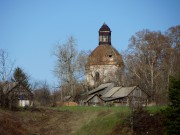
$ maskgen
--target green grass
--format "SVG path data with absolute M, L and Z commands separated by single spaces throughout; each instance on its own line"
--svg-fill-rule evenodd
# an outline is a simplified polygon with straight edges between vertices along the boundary
M 63 107 L 59 107 L 53 108 L 60 111 L 67 111 L 79 113 L 87 113 L 92 116 L 93 114 L 94 116 L 90 118 L 90 121 L 84 123 L 82 127 L 81 127 L 72 135 L 103 135 L 110 134 L 113 130 L 119 123 L 123 122 L 124 118 L 126 118 L 129 114 L 129 107 L 125 106 L 117 107 L 104 107 L 82 106 L 77 106 L 73 107 L 65 106 L 61 106 Z
M 161 111 L 162 110 L 163 110 L 168 106 L 148 106 L 147 109 L 149 113 L 154 114 Z
M 114 107 L 100 106 L 95 107 L 91 106 L 63 106 L 61 107 L 57 107 L 53 108 L 56 110 L 63 111 L 69 111 L 78 112 L 82 112 L 89 111 L 87 112 L 91 111 L 89 112 L 94 111 L 98 112 L 103 111 L 109 111 L 109 110 L 117 112 L 125 112 L 123 111 L 127 112 L 129 109 L 129 107 L 125 106 L 118 107 Z
M 129 116 L 130 112 L 130 108 L 126 106 L 114 107 L 100 106 L 96 107 L 90 106 L 71 106 L 73 107 L 67 106 L 63 106 L 61 107 L 57 107 L 53 108 L 56 110 L 63 111 L 75 112 L 75 113 L 83 116 L 83 114 L 87 114 L 85 116 L 87 117 L 83 124 L 82 123 L 80 128 L 73 133 L 73 135 L 104 135 L 111 134 L 117 125 L 121 125 L 126 121 Z M 150 106 L 152 107 L 147 107 L 148 112 L 154 114 L 167 107 L 165 106 Z M 129 128 L 127 132 L 131 132 Z M 88 118 L 89 116 L 89 120 Z M 123 131 L 123 128 L 122 129 Z
M 109 110 L 115 112 L 121 112 L 121 113 L 125 112 L 125 113 L 129 112 L 129 107 L 127 106 L 114 107 L 102 106 L 96 106 L 98 107 L 90 106 L 63 106 L 61 107 L 57 107 L 53 108 L 53 109 L 61 111 L 65 111 L 80 112 L 86 112 L 84 111 L 92 112 L 92 111 L 94 112 L 109 111 Z M 154 114 L 160 111 L 160 110 L 164 110 L 167 106 L 147 106 L 147 108 L 146 108 L 149 113 L 153 113 Z
M 114 127 L 119 123 L 120 123 L 121 119 L 119 114 L 117 112 L 115 113 L 110 113 L 105 115 L 99 116 L 94 119 L 87 124 L 81 127 L 74 135 L 94 135 L 92 134 L 97 135 L 95 134 L 99 135 L 103 135 L 111 133 Z
M 117 107 L 97 106 L 98 107 L 88 106 L 71 106 L 73 107 L 67 106 L 61 106 L 63 107 L 59 107 L 53 108 L 60 111 L 67 111 L 79 113 L 80 115 L 84 113 L 85 113 L 89 114 L 86 116 L 89 117 L 89 121 L 85 122 L 82 125 L 73 135 L 103 135 L 110 134 L 116 126 L 117 125 L 122 122 L 124 118 L 126 118 L 129 114 L 129 107 L 125 106 Z

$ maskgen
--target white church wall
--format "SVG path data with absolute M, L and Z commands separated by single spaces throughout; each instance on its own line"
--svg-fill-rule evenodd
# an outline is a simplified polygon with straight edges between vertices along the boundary
M 94 86 L 97 82 L 95 78 L 95 75 L 97 71 L 99 74 L 99 82 L 103 83 L 110 82 L 117 78 L 118 76 L 117 71 L 120 70 L 120 67 L 119 67 L 115 65 L 93 65 L 91 66 L 90 66 L 88 71 L 87 72 L 86 76 L 87 84 L 91 85 L 89 86 Z

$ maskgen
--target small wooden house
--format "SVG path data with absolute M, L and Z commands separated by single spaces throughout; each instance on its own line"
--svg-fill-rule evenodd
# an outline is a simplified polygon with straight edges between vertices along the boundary
M 4 103 L 5 105 L 3 106 L 9 106 L 9 108 L 20 106 L 20 107 L 31 106 L 33 105 L 33 95 L 32 91 L 29 90 L 24 87 L 20 83 L 16 82 L 5 82 L 0 84 L 2 89 L 2 93 L 4 97 L 3 96 Z

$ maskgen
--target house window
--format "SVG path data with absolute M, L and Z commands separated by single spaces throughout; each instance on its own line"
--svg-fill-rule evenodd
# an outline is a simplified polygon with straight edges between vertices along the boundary
M 99 81 L 100 77 L 99 72 L 96 72 L 95 75 L 95 81 Z

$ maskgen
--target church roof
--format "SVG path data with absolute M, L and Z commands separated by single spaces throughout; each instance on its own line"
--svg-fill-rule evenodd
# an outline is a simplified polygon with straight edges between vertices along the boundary
M 99 30 L 100 31 L 111 31 L 110 28 L 105 24 L 107 23 L 104 23 Z
M 98 45 L 90 55 L 88 59 L 87 65 L 85 66 L 96 65 L 114 65 L 123 66 L 124 64 L 122 58 L 122 57 L 117 50 L 113 47 L 109 45 L 99 45 L 99 47 Z

